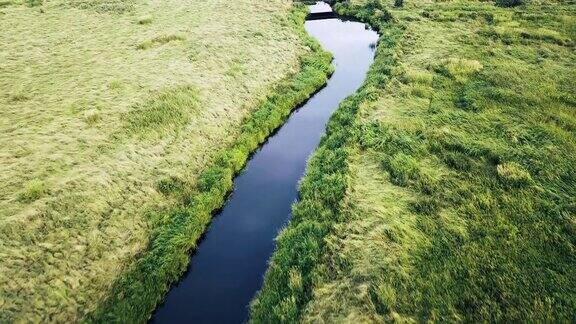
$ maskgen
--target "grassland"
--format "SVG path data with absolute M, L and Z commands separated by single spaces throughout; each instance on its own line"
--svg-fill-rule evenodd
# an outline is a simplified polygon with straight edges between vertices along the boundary
M 0 6 L 0 183 L 0 322 L 25 321 L 75 321 L 89 319 L 146 319 L 160 297 L 187 264 L 187 255 L 209 221 L 211 211 L 218 208 L 230 187 L 232 174 L 240 169 L 248 155 L 281 121 L 292 108 L 325 82 L 330 58 L 302 33 L 303 12 L 285 1 L 114 1 L 55 0 L 51 1 L 3 1 Z M 145 275 L 153 280 L 135 282 L 145 265 Z
M 576 305 L 576 101 L 576 50 L 576 5 L 568 2 L 534 2 L 514 7 L 500 7 L 491 2 L 460 1 L 438 2 L 405 1 L 402 6 L 377 1 L 337 3 L 338 12 L 364 20 L 381 31 L 376 60 L 362 89 L 343 103 L 329 124 L 328 132 L 311 161 L 300 189 L 301 200 L 293 208 L 294 218 L 281 235 L 261 292 L 252 304 L 252 322 L 344 322 L 419 321 L 574 322 Z

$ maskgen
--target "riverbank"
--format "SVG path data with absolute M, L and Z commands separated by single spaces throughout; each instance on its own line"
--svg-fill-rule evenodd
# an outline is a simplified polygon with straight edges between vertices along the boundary
M 355 1 L 335 4 L 339 13 L 356 17 L 381 30 L 376 59 L 363 88 L 354 96 L 345 101 L 333 117 L 321 145 L 310 162 L 300 188 L 300 201 L 293 207 L 293 220 L 281 234 L 262 291 L 252 304 L 252 322 L 379 322 L 387 320 L 444 321 L 571 321 L 575 305 L 571 294 L 576 278 L 574 201 L 576 177 L 571 166 L 576 165 L 576 126 L 573 73 L 576 60 L 574 53 L 575 6 L 561 2 L 539 3 L 510 7 L 483 2 L 413 3 L 397 1 L 397 8 L 377 1 Z
M 332 54 L 335 69 L 326 85 L 289 116 L 280 128 L 269 137 L 250 158 L 242 172 L 234 179 L 233 192 L 210 224 L 192 256 L 189 268 L 179 281 L 172 288 L 154 314 L 151 323 L 176 323 L 183 322 L 206 323 L 245 323 L 248 319 L 249 304 L 261 287 L 264 274 L 275 246 L 274 238 L 291 217 L 291 206 L 297 198 L 297 189 L 299 181 L 303 176 L 308 159 L 317 147 L 325 129 L 325 125 L 342 100 L 354 93 L 360 87 L 373 60 L 378 34 L 361 23 L 339 19 L 317 20 L 309 15 L 304 25 L 308 34 L 316 40 L 324 50 Z M 312 13 L 323 9 L 316 5 L 309 8 Z M 222 305 L 226 305 L 226 312 L 222 312 Z
M 4 138 L 0 162 L 2 182 L 0 205 L 0 321 L 75 321 L 101 318 L 146 320 L 170 282 L 184 269 L 190 251 L 210 218 L 210 212 L 221 205 L 234 172 L 239 171 L 247 156 L 294 108 L 324 83 L 330 70 L 330 59 L 303 32 L 304 9 L 293 9 L 291 3 L 211 0 L 200 3 L 185 1 L 142 2 L 134 1 L 6 1 L 0 5 L 0 40 L 7 45 L 0 50 L 1 117 L 0 136 Z M 136 282 L 138 270 L 162 263 L 157 272 L 144 270 L 155 281 Z M 144 292 L 137 298 L 128 298 L 130 292 Z M 129 302 L 143 302 L 135 306 Z
M 162 216 L 166 221 L 158 227 L 148 250 L 138 259 L 136 263 L 114 286 L 110 296 L 90 317 L 90 321 L 99 322 L 105 321 L 138 322 L 146 321 L 173 283 L 179 279 L 189 265 L 189 259 L 215 212 L 223 206 L 227 195 L 232 189 L 233 177 L 241 171 L 252 152 L 285 121 L 290 112 L 301 104 L 326 83 L 328 75 L 333 71 L 330 54 L 324 52 L 314 39 L 308 36 L 303 28 L 304 21 L 307 11 L 304 6 L 295 6 L 292 12 L 290 23 L 304 41 L 310 51 L 301 58 L 300 71 L 282 82 L 274 90 L 272 95 L 241 124 L 242 132 L 230 147 L 218 153 L 215 164 L 203 171 L 198 180 L 195 192 L 188 194 L 188 201 L 185 206 Z M 178 186 L 169 185 L 168 189 L 178 191 Z

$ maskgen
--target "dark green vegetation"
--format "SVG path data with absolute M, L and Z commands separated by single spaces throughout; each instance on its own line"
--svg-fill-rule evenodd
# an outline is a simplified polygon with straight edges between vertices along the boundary
M 249 155 L 253 151 L 278 127 L 282 124 L 290 112 L 326 82 L 328 76 L 332 71 L 330 55 L 322 50 L 317 43 L 306 34 L 303 27 L 306 12 L 304 7 L 298 6 L 293 13 L 292 22 L 306 42 L 311 51 L 302 58 L 300 72 L 281 83 L 264 102 L 242 124 L 242 131 L 233 145 L 218 154 L 213 165 L 202 172 L 194 188 L 188 188 L 176 179 L 167 179 L 158 183 L 158 189 L 165 194 L 178 196 L 183 202 L 182 207 L 167 214 L 150 215 L 157 230 L 153 233 L 149 248 L 115 285 L 111 297 L 93 313 L 89 321 L 100 322 L 143 322 L 147 320 L 159 301 L 160 302 L 172 283 L 180 277 L 189 263 L 189 255 L 212 218 L 212 213 L 222 206 L 226 196 L 232 188 L 234 175 L 242 169 Z M 146 115 L 144 120 L 137 119 L 139 123 L 150 124 L 164 123 L 164 117 Z
M 443 321 L 521 321 L 570 322 L 576 321 L 576 95 L 576 57 L 573 44 L 576 36 L 576 5 L 559 2 L 532 3 L 509 8 L 501 4 L 469 1 L 428 3 L 404 2 L 402 8 L 391 3 L 353 1 L 335 4 L 338 11 L 370 23 L 381 32 L 376 58 L 363 89 L 343 103 L 328 125 L 327 133 L 311 161 L 300 189 L 301 200 L 294 206 L 292 223 L 281 234 L 262 290 L 252 305 L 252 322 L 342 321 L 363 322 L 390 320 Z

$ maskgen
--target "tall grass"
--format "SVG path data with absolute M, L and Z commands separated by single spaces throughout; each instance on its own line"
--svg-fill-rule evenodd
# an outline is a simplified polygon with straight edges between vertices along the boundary
M 304 31 L 303 26 L 306 13 L 305 7 L 299 7 L 293 11 L 292 22 L 306 42 L 311 51 L 302 58 L 300 72 L 288 78 L 274 90 L 272 95 L 242 123 L 241 132 L 232 146 L 218 153 L 214 164 L 203 171 L 193 192 L 188 194 L 188 202 L 182 207 L 164 215 L 154 215 L 155 219 L 164 219 L 163 224 L 159 226 L 148 248 L 135 264 L 115 284 L 109 298 L 90 316 L 89 321 L 98 322 L 145 322 L 170 287 L 184 272 L 189 262 L 189 256 L 209 223 L 213 213 L 223 205 L 226 196 L 232 188 L 234 175 L 242 169 L 249 156 L 275 129 L 281 125 L 290 112 L 326 82 L 328 74 L 332 71 L 330 55 L 322 50 Z M 176 181 L 164 181 L 159 184 L 162 191 L 168 194 L 182 190 Z
M 510 9 L 488 3 L 468 2 L 405 3 L 402 9 L 376 1 L 348 1 L 335 4 L 338 11 L 370 23 L 382 32 L 375 61 L 363 90 L 342 104 L 328 127 L 328 132 L 310 163 L 300 188 L 301 200 L 293 207 L 294 218 L 280 236 L 261 292 L 252 304 L 252 321 L 259 323 L 280 322 L 381 322 L 385 321 L 498 322 L 520 321 L 539 322 L 569 322 L 574 320 L 576 280 L 576 230 L 574 217 L 576 138 L 572 74 L 575 59 L 569 25 L 562 24 L 564 14 L 573 15 L 576 9 L 572 4 L 533 4 Z M 517 35 L 502 39 L 484 30 L 513 25 L 531 35 L 544 28 L 565 41 Z
M 220 0 L 110 1 L 56 0 L 44 1 L 41 7 L 28 7 L 27 2 L 18 0 L 0 7 L 0 144 L 0 322 L 41 321 L 69 322 L 80 321 L 108 296 L 111 286 L 145 251 L 158 228 L 169 222 L 170 211 L 188 206 L 201 172 L 215 163 L 218 152 L 231 146 L 241 133 L 243 123 L 269 96 L 278 85 L 300 70 L 300 57 L 309 51 L 291 12 L 291 3 L 280 0 L 261 1 L 251 0 L 226 1 Z M 164 35 L 179 35 L 182 39 L 158 39 L 149 49 L 139 50 L 137 45 Z
M 345 199 L 347 186 L 348 160 L 355 133 L 354 126 L 359 105 L 378 98 L 379 89 L 385 85 L 395 61 L 396 42 L 402 31 L 397 28 L 383 28 L 388 22 L 379 20 L 372 25 L 380 29 L 381 34 L 375 60 L 361 89 L 354 95 L 344 100 L 330 119 L 326 131 L 317 150 L 309 162 L 305 176 L 299 187 L 299 201 L 293 206 L 291 224 L 277 237 L 277 247 L 265 277 L 264 286 L 251 305 L 251 321 L 257 323 L 298 322 L 308 302 L 312 299 L 313 289 L 319 277 L 325 275 L 328 270 L 322 261 L 326 251 L 325 239 L 335 224 L 343 221 L 340 209 Z M 295 285 L 291 283 L 294 277 L 298 277 L 299 284 Z

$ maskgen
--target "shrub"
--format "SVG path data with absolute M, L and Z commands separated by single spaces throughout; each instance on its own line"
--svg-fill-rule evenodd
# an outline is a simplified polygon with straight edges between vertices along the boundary
M 402 0 L 395 0 L 394 2 L 394 6 L 398 8 L 401 7 L 403 7 L 404 1 Z

